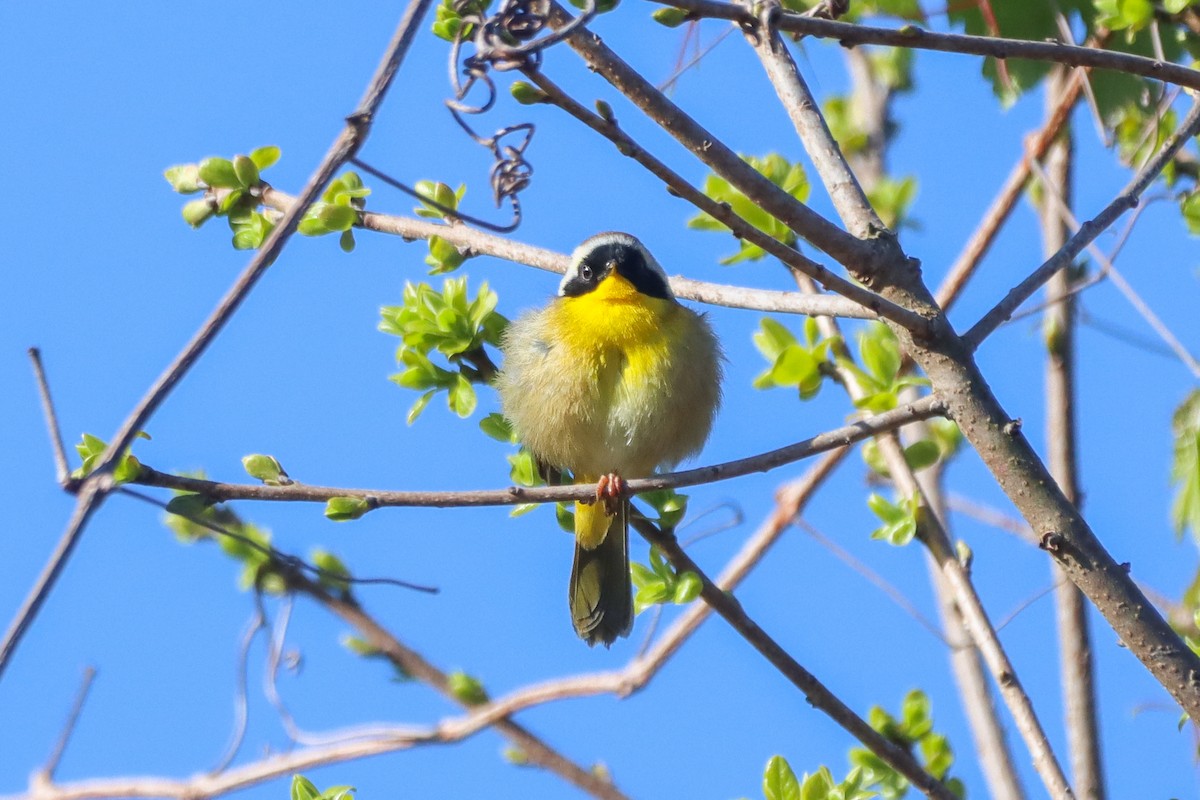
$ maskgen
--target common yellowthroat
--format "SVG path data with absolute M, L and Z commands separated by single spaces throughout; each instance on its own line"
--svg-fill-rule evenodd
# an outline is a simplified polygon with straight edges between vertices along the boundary
M 638 240 L 627 233 L 607 232 L 589 238 L 576 249 L 555 297 L 546 307 L 524 314 L 510 325 L 501 344 L 505 359 L 496 383 L 504 413 L 519 438 L 540 463 L 572 472 L 577 483 L 598 483 L 597 501 L 575 504 L 575 553 L 569 588 L 569 604 L 575 631 L 589 644 L 610 644 L 632 628 L 633 610 L 628 551 L 629 499 L 623 495 L 622 478 L 645 477 L 700 451 L 708 436 L 720 402 L 721 350 L 707 319 L 681 305 L 672 294 L 665 271 Z

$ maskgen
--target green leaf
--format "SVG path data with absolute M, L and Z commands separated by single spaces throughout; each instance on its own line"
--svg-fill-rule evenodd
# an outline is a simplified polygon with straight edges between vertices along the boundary
M 249 156 L 260 172 L 275 164 L 279 159 L 281 155 L 280 147 L 271 145 L 258 148 L 252 151 Z
M 510 87 L 510 92 L 513 98 L 519 103 L 523 105 L 531 105 L 547 102 L 548 96 L 545 92 L 529 83 L 522 81 L 516 81 Z
M 216 214 L 216 210 L 208 199 L 198 199 L 187 202 L 182 208 L 182 215 L 187 224 L 193 228 L 198 228 L 205 222 Z
M 268 485 L 280 486 L 289 485 L 293 483 L 279 463 L 273 456 L 261 454 L 252 454 L 242 457 L 242 463 L 244 468 L 249 475 Z
M 800 785 L 792 769 L 786 760 L 781 756 L 775 755 L 768 761 L 763 777 L 763 792 L 766 800 L 800 800 Z
M 1172 430 L 1174 437 L 1173 459 L 1170 476 L 1171 482 L 1177 489 L 1172 508 L 1172 519 L 1177 535 L 1182 536 L 1185 530 L 1190 529 L 1195 540 L 1200 544 L 1200 390 L 1193 390 L 1176 410 L 1173 417 Z
M 658 9 L 651 14 L 653 20 L 669 28 L 674 28 L 683 24 L 691 19 L 690 12 L 682 9 L 670 7 L 667 7 Z
M 455 384 L 450 389 L 448 395 L 448 403 L 451 410 L 461 418 L 467 418 L 473 413 L 477 405 L 477 396 L 473 386 L 461 373 L 456 378 Z
M 352 228 L 342 232 L 341 236 L 339 238 L 339 246 L 342 251 L 346 253 L 352 252 L 355 248 L 356 244 Z
M 1189 234 L 1194 235 L 1200 235 L 1200 189 L 1187 194 L 1182 197 L 1180 203 L 1181 211 Z
M 349 580 L 351 573 L 342 560 L 335 555 L 323 549 L 315 549 L 310 556 L 311 563 L 321 571 L 318 577 L 318 582 L 326 588 L 332 591 L 345 593 L 350 590 Z
M 291 787 L 291 800 L 315 800 L 319 797 L 320 792 L 314 784 L 302 775 L 297 774 L 293 776 Z
M 882 496 L 877 493 L 871 493 L 867 499 L 867 504 L 871 511 L 885 523 L 892 523 L 900 520 L 904 517 L 904 512 L 902 508 L 892 503 Z
M 358 519 L 371 510 L 373 506 L 367 499 L 355 497 L 335 497 L 328 500 L 324 513 L 327 518 L 336 522 Z
M 242 185 L 239 180 L 236 172 L 233 163 L 226 159 L 217 157 L 209 157 L 200 162 L 198 169 L 198 177 L 207 185 L 214 188 L 238 188 Z
M 259 170 L 255 163 L 250 157 L 242 155 L 237 155 L 232 162 L 237 179 L 240 185 L 245 188 L 249 188 L 256 185 L 260 182 Z
M 703 587 L 702 582 L 698 575 L 691 571 L 686 571 L 679 576 L 673 592 L 673 602 L 680 605 L 690 603 L 700 596 Z
M 197 164 L 184 164 L 170 167 L 164 171 L 164 177 L 176 192 L 182 194 L 191 194 L 202 190 L 206 187 L 199 177 L 199 168 Z
M 515 436 L 510 423 L 503 415 L 497 412 L 492 412 L 480 420 L 479 427 L 489 437 L 504 443 L 515 443 Z
M 932 440 L 920 440 L 904 448 L 905 459 L 912 471 L 919 471 L 935 464 L 938 460 L 941 454 L 938 444 Z
M 406 417 L 406 423 L 411 426 L 419 417 L 435 394 L 437 390 L 431 389 L 422 394 L 412 405 L 409 410 Z
M 358 212 L 352 207 L 334 204 L 324 204 L 316 211 L 316 216 L 328 231 L 348 231 L 358 220 Z
M 817 772 L 805 776 L 799 792 L 799 800 L 832 800 L 837 796 L 832 794 L 836 787 L 836 783 L 827 767 L 822 766 Z
M 449 690 L 453 696 L 466 705 L 479 705 L 488 702 L 488 694 L 480 681 L 472 676 L 460 671 L 456 671 L 448 676 L 447 681 Z
M 787 348 L 797 344 L 795 336 L 784 326 L 772 318 L 765 317 L 760 320 L 760 330 L 753 333 L 753 342 L 762 355 L 770 362 L 775 362 Z

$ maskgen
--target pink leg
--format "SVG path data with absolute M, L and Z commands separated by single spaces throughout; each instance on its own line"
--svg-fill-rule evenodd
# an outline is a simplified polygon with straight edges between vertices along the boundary
M 613 516 L 619 511 L 621 496 L 624 491 L 625 485 L 620 476 L 614 473 L 610 473 L 600 477 L 597 487 L 596 499 L 604 501 L 606 514 Z

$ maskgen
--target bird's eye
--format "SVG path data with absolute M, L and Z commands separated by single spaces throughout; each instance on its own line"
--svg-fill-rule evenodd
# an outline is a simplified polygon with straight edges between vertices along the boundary
M 579 271 L 579 276 L 585 281 L 591 281 L 593 277 L 593 269 L 588 265 L 585 264 L 580 266 Z

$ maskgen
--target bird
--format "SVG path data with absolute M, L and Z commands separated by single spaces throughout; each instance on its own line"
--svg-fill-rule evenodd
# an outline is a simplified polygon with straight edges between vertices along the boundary
M 637 238 L 627 233 L 605 232 L 590 237 L 575 249 L 554 298 L 544 307 L 523 314 L 509 324 L 499 343 L 504 358 L 495 382 L 503 413 L 518 439 L 541 466 L 570 471 L 576 484 L 597 484 L 597 498 L 575 503 L 575 550 L 569 585 L 569 608 L 576 633 L 591 646 L 601 642 L 607 647 L 633 628 L 633 604 L 628 550 L 629 498 L 624 492 L 624 479 L 650 476 L 658 468 L 669 468 L 700 451 L 710 434 L 721 400 L 722 350 L 707 317 L 680 304 L 672 291 L 665 271 Z

